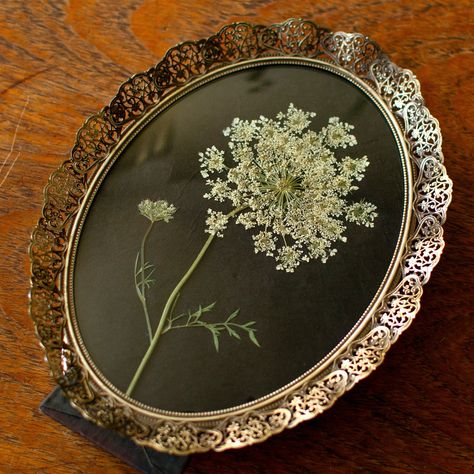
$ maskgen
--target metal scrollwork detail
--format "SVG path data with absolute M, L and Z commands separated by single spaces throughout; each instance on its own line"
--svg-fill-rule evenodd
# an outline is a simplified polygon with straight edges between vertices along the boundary
M 426 216 L 420 223 L 410 244 L 402 266 L 402 271 L 404 276 L 415 275 L 419 280 L 421 284 L 426 284 L 429 279 L 432 270 L 438 262 L 441 255 L 440 249 L 444 247 L 442 227 L 437 219 L 432 216 Z
M 452 191 L 452 184 L 450 180 L 447 176 L 446 170 L 439 160 L 429 156 L 422 161 L 420 167 L 419 176 L 416 184 L 417 192 L 415 207 L 421 219 L 431 216 L 436 216 L 439 223 L 441 224 L 445 221 L 447 208 L 445 204 L 450 202 Z
M 324 54 L 321 44 L 324 38 L 329 36 L 329 30 L 320 27 L 309 21 L 302 21 L 298 22 L 288 22 L 282 25 L 275 25 L 265 30 L 262 36 L 262 41 L 265 47 L 271 50 L 275 50 L 284 55 L 297 56 L 302 56 L 311 58 L 315 58 Z
M 313 381 L 309 383 L 301 390 L 292 394 L 287 398 L 286 403 L 292 414 L 288 427 L 293 427 L 303 421 L 314 417 L 330 407 L 346 389 L 348 381 L 348 375 L 346 371 L 342 370 L 335 370 L 321 380 Z
M 384 356 L 390 345 L 390 332 L 385 326 L 376 326 L 363 338 L 352 343 L 346 353 L 334 365 L 340 369 L 346 371 L 348 378 L 345 388 L 346 390 L 352 387 L 355 383 L 369 375 L 383 360 Z
M 408 275 L 402 280 L 392 293 L 386 296 L 383 307 L 376 316 L 376 321 L 388 329 L 390 333 L 390 339 L 392 343 L 396 341 L 401 333 L 409 326 L 419 310 L 422 291 L 422 287 L 419 278 L 415 275 Z
M 194 42 L 186 42 L 173 49 L 168 52 L 163 60 L 157 65 L 152 74 L 156 87 L 161 91 L 165 91 L 171 88 L 177 87 L 186 83 L 192 78 L 204 74 L 208 70 L 202 52 L 203 46 L 202 42 L 192 43 Z
M 399 115 L 406 105 L 411 102 L 416 103 L 422 103 L 423 99 L 420 93 L 420 86 L 418 81 L 411 71 L 399 68 L 387 59 L 383 59 L 374 62 L 371 68 L 371 74 L 378 91 L 385 101 L 390 105 L 392 110 L 395 114 Z
M 441 144 L 442 142 L 440 129 L 438 121 L 432 117 L 427 108 L 421 103 L 416 102 L 414 103 L 408 103 L 403 110 L 403 116 L 408 140 L 412 154 L 419 165 L 423 159 L 430 157 L 437 157 L 439 161 L 443 161 L 443 157 L 441 151 Z
M 86 417 L 103 426 L 114 429 L 142 444 L 177 454 L 241 447 L 262 441 L 272 435 L 317 415 L 331 406 L 337 398 L 370 373 L 381 363 L 387 350 L 410 324 L 418 312 L 423 287 L 438 262 L 444 246 L 442 226 L 452 194 L 452 184 L 443 165 L 439 124 L 425 106 L 418 81 L 412 72 L 394 65 L 375 43 L 365 36 L 355 33 L 332 32 L 309 21 L 293 19 L 283 23 L 267 26 L 238 23 L 226 26 L 209 38 L 181 44 L 171 49 L 156 66 L 127 80 L 108 106 L 87 120 L 78 133 L 70 158 L 51 177 L 45 191 L 45 203 L 41 217 L 33 233 L 30 249 L 31 281 L 30 312 L 53 375 L 72 402 Z M 272 402 L 246 414 L 214 416 L 210 421 L 197 422 L 161 416 L 150 411 L 146 416 L 133 405 L 91 381 L 68 332 L 61 286 L 71 227 L 91 180 L 130 126 L 165 97 L 185 84 L 229 64 L 267 56 L 316 58 L 344 68 L 369 84 L 387 104 L 397 118 L 405 134 L 416 176 L 413 215 L 417 229 L 409 236 L 400 266 L 401 278 L 385 296 L 378 309 L 355 340 L 348 345 L 330 367 L 319 373 L 302 386 Z
M 212 449 L 216 449 L 218 445 L 222 442 L 223 434 L 221 430 L 205 429 L 200 429 L 188 423 L 178 423 L 169 421 L 160 423 L 153 430 L 149 439 L 152 443 L 151 446 L 155 446 L 163 449 L 163 447 L 169 452 L 179 455 L 188 453 L 191 449 L 194 452 L 204 452 Z
M 98 166 L 107 156 L 110 150 L 111 146 L 117 142 L 121 134 L 121 130 L 112 123 L 109 115 L 102 111 L 102 112 L 89 118 L 83 126 L 78 132 L 75 145 L 72 151 L 71 158 L 72 163 L 76 172 L 83 174 Z
M 344 68 L 355 73 L 356 75 L 364 77 L 369 73 L 370 67 L 382 54 L 379 46 L 364 35 L 354 33 L 350 34 L 338 32 L 324 37 L 323 44 L 324 49 L 334 62 Z
M 259 40 L 260 39 L 259 32 L 260 28 L 240 22 L 239 24 L 231 25 L 225 27 L 215 36 L 208 41 L 206 50 L 210 48 L 211 51 L 214 51 L 214 55 L 206 54 L 208 61 L 211 57 L 215 60 L 212 62 L 222 62 L 232 63 L 240 60 L 253 58 L 258 56 L 261 48 Z
M 112 429 L 125 436 L 134 438 L 138 442 L 149 438 L 151 431 L 150 427 L 143 423 L 138 421 L 129 408 L 119 403 L 107 393 L 102 392 L 97 388 L 91 392 L 93 396 L 87 400 L 87 410 L 83 412 L 86 417 L 92 420 L 98 425 Z M 83 405 L 79 405 L 78 408 L 81 409 Z
M 280 408 L 266 412 L 254 412 L 241 417 L 235 417 L 228 421 L 222 429 L 224 436 L 221 446 L 217 446 L 217 450 L 240 447 L 252 444 L 258 441 L 262 441 L 272 435 L 281 431 L 288 426 L 291 416 L 289 409 Z
M 160 96 L 160 92 L 152 77 L 149 73 L 142 73 L 134 76 L 128 81 L 121 86 L 117 95 L 112 101 L 110 105 L 109 111 L 111 122 L 118 125 L 122 125 L 132 120 L 136 117 L 140 117 L 148 107 L 157 103 Z M 109 136 L 106 132 L 104 136 L 104 144 L 108 144 L 105 140 Z M 101 123 L 97 123 L 97 125 L 108 125 L 107 120 Z M 109 130 L 102 129 L 101 133 Z

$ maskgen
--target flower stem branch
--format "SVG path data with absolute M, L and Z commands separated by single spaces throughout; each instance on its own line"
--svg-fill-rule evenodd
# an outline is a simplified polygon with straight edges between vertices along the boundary
M 126 395 L 129 396 L 133 391 L 143 371 L 155 349 L 165 326 L 167 320 L 170 315 L 176 299 L 178 296 L 181 290 L 201 261 L 216 235 L 215 232 L 209 236 L 193 262 L 176 286 L 170 295 L 165 305 L 157 328 L 148 348 L 135 373 L 126 391 Z M 248 206 L 240 206 L 227 214 L 227 218 L 231 218 L 246 208 Z
M 153 336 L 146 298 L 146 288 L 153 282 L 150 278 L 153 271 L 152 267 L 146 264 L 145 259 L 145 247 L 147 239 L 154 225 L 154 221 L 151 221 L 146 231 L 142 240 L 140 250 L 137 256 L 135 267 L 135 286 L 138 297 L 142 305 L 145 316 L 150 344 Z M 138 259 L 140 259 L 140 268 L 137 270 Z M 147 276 L 146 271 L 151 269 Z

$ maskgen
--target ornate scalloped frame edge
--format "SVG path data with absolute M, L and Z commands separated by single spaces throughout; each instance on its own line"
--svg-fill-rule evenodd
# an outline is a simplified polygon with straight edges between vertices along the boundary
M 30 313 L 53 376 L 76 408 L 87 418 L 102 426 L 113 429 L 141 444 L 176 454 L 183 454 L 241 447 L 262 441 L 288 427 L 293 427 L 331 407 L 339 397 L 372 372 L 383 360 L 386 352 L 413 320 L 419 309 L 422 289 L 440 258 L 444 245 L 442 225 L 452 196 L 452 183 L 443 164 L 442 141 L 438 121 L 431 116 L 420 93 L 420 85 L 414 74 L 393 64 L 375 42 L 358 33 L 332 32 L 309 21 L 292 19 L 283 23 L 267 26 L 238 23 L 225 26 L 216 34 L 206 39 L 182 43 L 170 49 L 156 66 L 127 80 L 107 107 L 89 118 L 78 132 L 71 156 L 51 176 L 46 187 L 42 216 L 33 232 L 30 249 L 31 269 Z M 68 334 L 62 291 L 62 279 L 71 226 L 85 196 L 90 180 L 133 122 L 179 87 L 225 65 L 267 56 L 315 58 L 342 67 L 364 81 L 383 99 L 397 119 L 405 135 L 416 179 L 413 212 L 416 228 L 409 236 L 400 266 L 400 277 L 395 287 L 389 291 L 357 339 L 324 372 L 273 404 L 242 415 L 225 417 L 209 424 L 153 417 L 135 409 L 96 384 L 83 367 Z

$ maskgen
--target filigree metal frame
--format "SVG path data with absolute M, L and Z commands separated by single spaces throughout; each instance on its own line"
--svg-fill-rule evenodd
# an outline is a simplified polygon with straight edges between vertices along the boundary
M 51 176 L 45 190 L 45 201 L 41 217 L 33 232 L 30 250 L 31 272 L 30 312 L 55 380 L 83 415 L 98 424 L 115 430 L 139 443 L 176 454 L 241 447 L 262 441 L 288 427 L 293 427 L 331 407 L 337 398 L 370 373 L 382 362 L 386 352 L 412 321 L 419 309 L 423 285 L 429 280 L 431 272 L 438 262 L 444 246 L 442 225 L 451 199 L 452 185 L 444 167 L 439 124 L 430 114 L 421 95 L 419 82 L 411 71 L 400 68 L 391 62 L 378 45 L 365 36 L 355 33 L 332 32 L 309 21 L 290 20 L 270 27 L 240 23 L 224 26 L 220 32 L 206 39 L 183 43 L 171 49 L 156 66 L 127 80 L 109 104 L 87 120 L 79 131 L 70 159 L 63 163 Z M 268 404 L 242 410 L 238 413 L 214 415 L 207 418 L 175 417 L 152 412 L 126 401 L 99 383 L 86 368 L 73 340 L 64 300 L 64 273 L 73 225 L 94 177 L 106 160 L 139 119 L 185 85 L 229 65 L 266 57 L 299 57 L 317 59 L 342 68 L 363 81 L 385 102 L 403 131 L 415 175 L 412 217 L 416 225 L 408 237 L 397 280 L 359 334 L 325 369 L 299 387 Z

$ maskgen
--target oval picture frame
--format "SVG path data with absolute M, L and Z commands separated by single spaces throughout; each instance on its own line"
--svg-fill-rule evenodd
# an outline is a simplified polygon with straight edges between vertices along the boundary
M 358 33 L 333 32 L 310 21 L 292 19 L 283 23 L 267 26 L 238 23 L 225 26 L 215 35 L 203 40 L 185 42 L 171 49 L 156 66 L 127 80 L 109 104 L 87 120 L 79 131 L 70 157 L 52 174 L 46 187 L 42 214 L 32 236 L 30 249 L 31 271 L 30 313 L 54 378 L 74 406 L 87 418 L 99 425 L 113 429 L 141 444 L 174 454 L 184 454 L 241 447 L 265 440 L 270 436 L 314 417 L 332 406 L 339 397 L 372 372 L 383 360 L 386 352 L 410 324 L 418 311 L 423 287 L 440 258 L 444 245 L 442 227 L 451 198 L 452 184 L 444 168 L 439 123 L 430 114 L 421 95 L 419 83 L 413 73 L 392 63 L 375 42 Z M 81 338 L 74 312 L 73 265 L 82 225 L 100 184 L 123 149 L 157 114 L 193 89 L 228 73 L 267 64 L 306 64 L 338 74 L 356 85 L 376 102 L 399 139 L 400 154 L 406 157 L 405 173 L 408 185 L 405 200 L 405 216 L 396 252 L 382 286 L 358 325 L 319 365 L 279 390 L 257 400 L 228 409 L 194 413 L 159 410 L 131 398 L 113 386 L 94 365 Z

